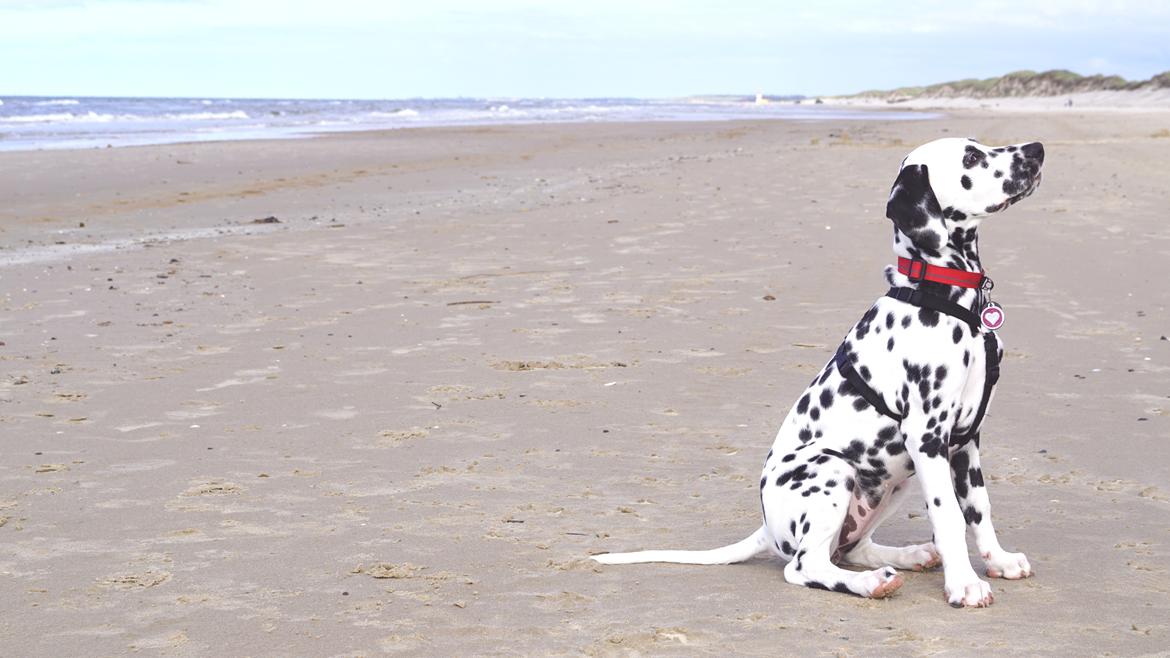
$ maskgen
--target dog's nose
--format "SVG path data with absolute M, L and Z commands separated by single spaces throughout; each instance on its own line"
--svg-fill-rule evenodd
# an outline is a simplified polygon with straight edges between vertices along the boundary
M 1045 155 L 1043 145 L 1039 142 L 1034 142 L 1024 145 L 1021 149 L 1026 158 L 1035 160 L 1040 163 L 1042 163 Z

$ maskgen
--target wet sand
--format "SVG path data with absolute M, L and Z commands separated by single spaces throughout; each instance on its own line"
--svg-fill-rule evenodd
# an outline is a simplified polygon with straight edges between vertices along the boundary
M 295 140 L 0 154 L 0 623 L 1 655 L 463 655 L 486 654 L 661 655 L 1142 655 L 1170 647 L 1170 305 L 1166 180 L 1170 180 L 1170 121 L 1165 114 L 997 114 L 958 113 L 939 120 L 539 126 L 415 130 Z M 779 422 L 849 327 L 885 289 L 880 271 L 892 258 L 884 201 L 902 156 L 916 144 L 950 134 L 998 144 L 1042 139 L 1048 152 L 1044 184 L 1032 198 L 983 224 L 982 254 L 1007 313 L 1004 376 L 984 430 L 984 464 L 1002 543 L 1028 554 L 1037 576 L 1021 582 L 992 581 L 997 603 L 986 610 L 953 610 L 942 601 L 942 572 L 908 574 L 900 592 L 881 602 L 789 586 L 772 558 L 726 567 L 594 565 L 589 553 L 646 548 L 710 548 L 738 540 L 759 526 L 756 478 Z M 912 500 L 877 536 L 886 543 L 919 543 L 931 535 L 920 503 Z

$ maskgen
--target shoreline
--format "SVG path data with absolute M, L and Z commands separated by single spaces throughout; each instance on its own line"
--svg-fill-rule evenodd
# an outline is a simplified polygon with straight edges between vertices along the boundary
M 785 100 L 760 104 L 702 99 L 516 99 L 498 102 L 476 99 L 410 99 L 390 101 L 298 101 L 217 99 L 190 108 L 193 99 L 99 98 L 76 99 L 67 113 L 0 115 L 0 148 L 0 152 L 25 152 L 35 150 L 75 150 L 168 144 L 305 138 L 319 135 L 429 127 L 458 127 L 597 123 L 714 122 L 741 120 L 871 120 L 878 109 L 811 106 Z M 900 111 L 882 108 L 879 113 L 891 120 Z M 207 112 L 207 107 L 232 111 Z
M 754 108 L 773 107 L 796 107 L 834 112 L 848 111 L 861 113 L 856 117 L 831 116 L 820 118 L 774 116 L 753 118 L 740 116 L 652 117 L 637 119 L 620 118 L 555 120 L 514 118 L 510 120 L 491 119 L 459 120 L 426 124 L 376 125 L 346 127 L 282 126 L 239 131 L 229 136 L 195 132 L 140 138 L 131 133 L 125 135 L 90 139 L 99 143 L 76 144 L 48 142 L 26 146 L 8 147 L 0 140 L 0 153 L 24 153 L 40 151 L 66 151 L 71 152 L 109 148 L 128 148 L 227 142 L 314 139 L 326 136 L 372 133 L 402 130 L 523 126 L 562 126 L 608 124 L 740 122 L 765 121 L 864 121 L 884 118 L 863 115 L 871 113 L 920 115 L 903 117 L 904 120 L 931 120 L 945 117 L 946 113 L 954 111 L 1024 113 L 1069 112 L 1079 111 L 1108 114 L 1158 114 L 1170 111 L 1170 90 L 1084 92 L 1055 96 L 1003 97 L 982 98 L 968 97 L 928 97 L 895 99 L 867 96 L 817 96 L 794 100 L 773 100 L 758 106 L 748 102 L 725 106 L 738 108 L 736 112 L 752 112 Z M 685 105 L 688 99 L 633 99 L 641 102 L 672 101 Z M 156 99 L 193 101 L 197 99 Z M 266 99 L 242 99 L 252 101 Z

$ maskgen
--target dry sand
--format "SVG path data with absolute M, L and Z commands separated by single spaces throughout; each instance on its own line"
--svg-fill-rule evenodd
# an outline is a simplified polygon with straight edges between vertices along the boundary
M 515 655 L 1141 655 L 1170 647 L 1170 287 L 1167 181 L 1170 176 L 1170 115 L 1059 114 L 968 114 L 917 122 L 641 124 L 414 130 L 305 140 L 0 154 L 0 611 L 0 655 Z M 771 558 L 725 567 L 593 565 L 589 553 L 653 547 L 708 548 L 739 539 L 759 525 L 756 478 L 779 421 L 851 324 L 884 289 L 880 269 L 892 259 L 884 200 L 901 157 L 915 144 L 943 135 L 976 136 L 991 144 L 1043 139 L 1049 152 L 1044 185 L 1035 196 L 983 227 L 983 254 L 1007 312 L 1005 376 L 984 433 L 985 466 L 1003 544 L 1027 552 L 1038 574 L 1023 582 L 993 581 L 997 603 L 986 610 L 953 610 L 942 602 L 942 573 L 909 574 L 897 596 L 879 602 L 788 586 Z M 926 540 L 930 529 L 916 501 L 878 533 L 889 544 Z

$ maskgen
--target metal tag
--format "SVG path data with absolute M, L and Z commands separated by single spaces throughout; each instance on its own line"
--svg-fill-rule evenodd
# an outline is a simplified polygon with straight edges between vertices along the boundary
M 983 327 L 989 330 L 996 330 L 1003 326 L 1005 319 L 1005 314 L 1003 308 L 997 303 L 989 301 L 980 313 L 980 317 Z

